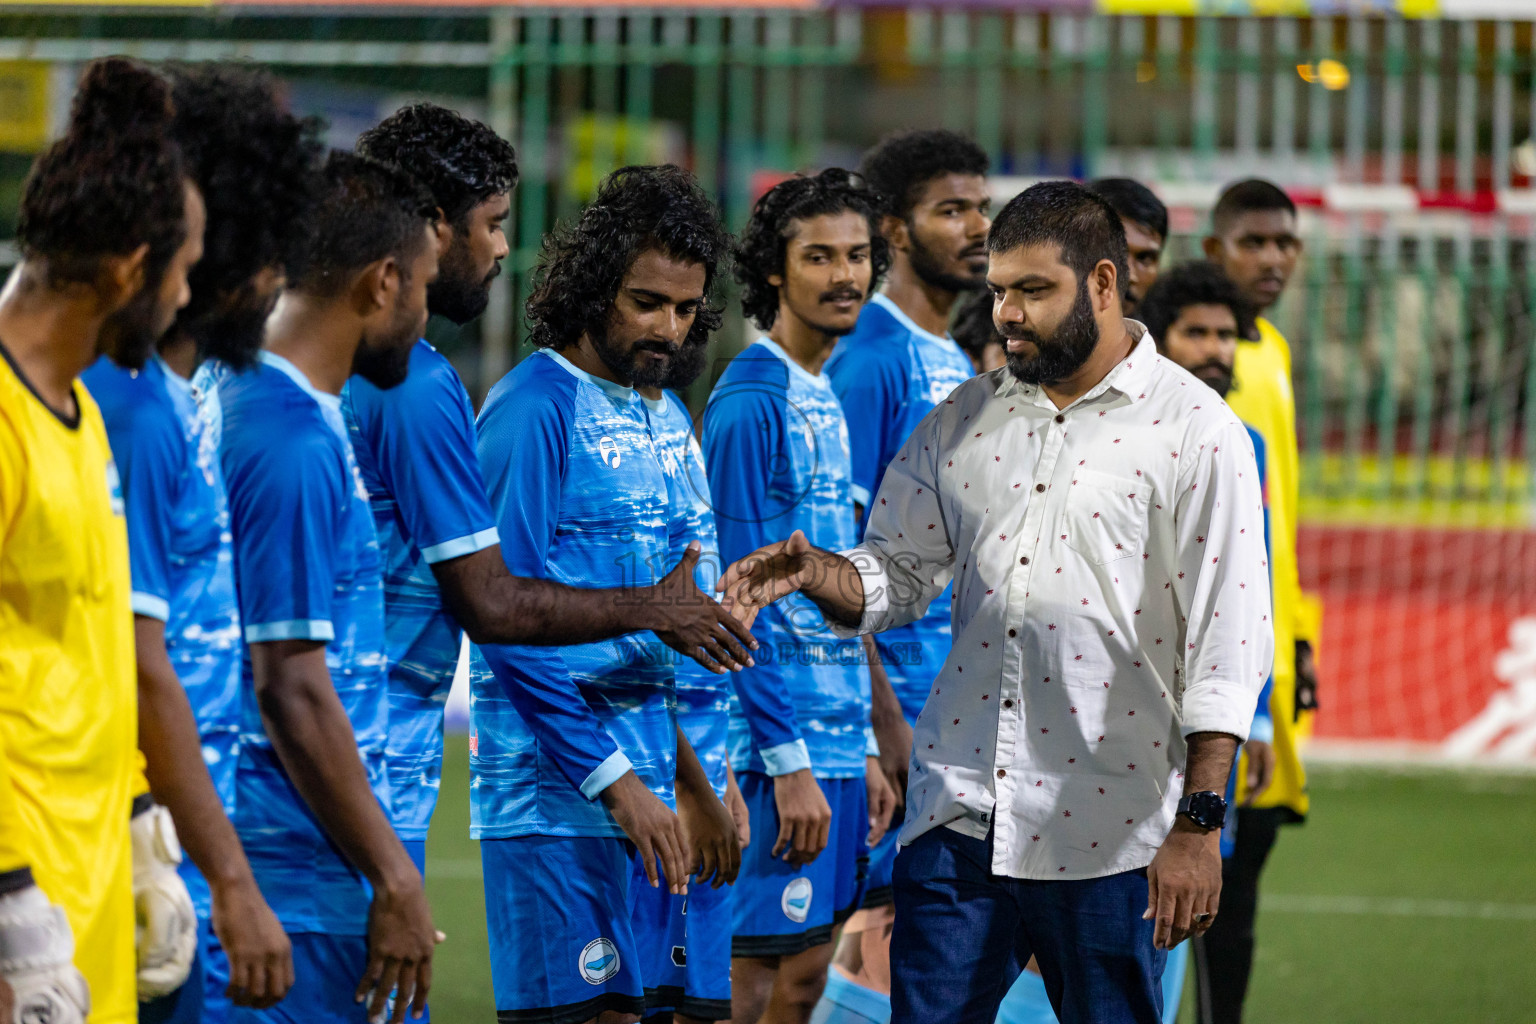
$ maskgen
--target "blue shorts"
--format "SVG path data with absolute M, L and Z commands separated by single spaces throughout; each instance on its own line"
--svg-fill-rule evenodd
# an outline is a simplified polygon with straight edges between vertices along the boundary
M 650 890 L 641 872 L 634 877 L 642 886 L 635 917 L 651 916 L 648 926 L 654 935 L 666 934 L 666 956 L 652 960 L 658 965 L 647 973 L 647 1016 L 672 1011 L 703 1021 L 728 1021 L 731 1015 L 731 915 L 732 885 L 715 889 L 692 881 L 687 896 L 675 897 Z M 661 907 L 670 909 L 671 922 L 658 920 Z
M 230 969 L 227 957 L 209 922 L 199 922 L 206 927 L 200 954 L 202 960 L 204 993 L 203 1002 L 203 1013 L 200 1024 L 226 1024 L 232 1006 L 226 993 L 230 982 Z
M 403 846 L 420 873 L 425 879 L 426 871 L 426 840 L 401 840 Z
M 265 1011 L 232 1005 L 228 1017 L 229 1024 L 367 1024 L 367 1003 L 354 1003 L 354 993 L 367 965 L 367 939 L 364 935 L 340 936 L 319 933 L 290 932 L 295 976 L 294 986 L 282 1001 Z
M 897 841 L 902 822 L 897 820 L 890 825 L 885 833 L 870 853 L 869 860 L 868 881 L 861 907 L 870 908 L 885 906 L 893 903 L 892 874 L 899 847 Z
M 631 843 L 620 838 L 529 836 L 481 841 L 493 985 L 499 1024 L 579 1024 L 605 1011 L 645 1015 L 649 999 L 659 1004 L 672 959 L 684 960 L 685 936 L 682 915 L 674 910 L 673 897 L 663 888 L 652 888 L 644 875 L 643 863 Z
M 859 908 L 865 890 L 869 851 L 865 840 L 869 831 L 866 781 L 862 778 L 817 780 L 831 808 L 832 818 L 827 847 L 813 862 L 798 867 L 771 855 L 779 830 L 773 779 L 762 772 L 740 772 L 737 779 L 750 817 L 752 841 L 744 851 L 741 870 L 732 899 L 733 957 L 769 957 L 793 955 L 831 940 L 834 929 Z

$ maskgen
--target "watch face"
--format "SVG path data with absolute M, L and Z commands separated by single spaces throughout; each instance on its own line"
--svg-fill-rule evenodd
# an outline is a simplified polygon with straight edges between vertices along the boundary
M 1222 826 L 1225 816 L 1226 802 L 1219 794 L 1208 791 L 1201 791 L 1187 796 L 1187 814 L 1196 824 L 1204 828 L 1213 829 Z

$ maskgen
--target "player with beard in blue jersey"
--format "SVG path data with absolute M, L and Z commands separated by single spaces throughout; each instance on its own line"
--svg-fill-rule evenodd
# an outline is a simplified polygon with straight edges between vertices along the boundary
M 509 575 L 476 454 L 473 411 L 465 387 L 448 359 L 424 339 L 412 350 L 410 375 L 401 386 L 386 390 L 355 377 L 343 391 L 343 407 L 385 559 L 385 607 L 390 670 L 388 767 L 394 825 L 421 870 L 425 870 L 425 842 L 440 786 L 445 701 L 454 677 L 464 628 L 474 643 L 577 644 L 652 628 L 686 653 L 700 650 L 705 637 L 715 634 L 746 657 L 728 631 L 732 621 L 706 593 L 694 590 L 684 569 L 649 596 L 622 589 L 581 590 L 555 582 Z M 518 172 L 513 148 L 486 126 L 437 105 L 417 104 L 403 108 L 359 138 L 358 152 L 400 166 L 433 192 L 449 236 L 427 298 L 429 312 L 462 325 L 481 315 L 508 249 L 503 229 Z M 726 668 L 740 664 L 729 655 Z
M 231 1022 L 362 1022 L 383 1017 L 392 991 L 394 1024 L 426 1007 L 435 937 L 420 874 L 391 827 L 386 770 L 387 684 L 381 562 L 374 527 L 341 412 L 341 390 L 354 372 L 385 388 L 402 382 L 408 372 L 410 352 L 426 321 L 426 291 L 437 270 L 436 202 L 399 169 L 350 154 L 330 154 L 304 252 L 268 320 L 257 366 L 218 383 L 222 422 L 220 457 L 228 491 L 240 614 L 246 647 L 241 684 L 241 745 L 236 776 L 235 823 L 260 886 L 292 941 L 295 981 L 286 1000 L 269 1010 L 232 1009 Z
M 688 877 L 734 879 L 740 856 L 734 825 L 677 723 L 672 655 L 651 633 L 637 632 L 571 647 L 477 644 L 471 670 L 471 834 L 481 841 L 495 999 L 501 1021 L 632 1023 L 667 998 L 659 989 L 679 940 L 669 903 L 686 892 Z M 661 385 L 688 333 L 715 329 L 721 316 L 708 302 L 730 245 L 711 204 L 687 172 L 669 166 L 624 168 L 611 175 L 575 225 L 556 232 L 546 244 L 526 313 L 537 350 L 492 389 L 478 420 L 479 450 L 507 569 L 518 575 L 591 588 L 625 588 L 640 601 L 668 563 L 684 511 L 669 504 L 667 480 L 637 386 Z M 730 657 L 724 639 L 709 634 L 699 644 L 721 665 Z M 682 567 L 689 592 L 699 548 L 692 544 Z
M 668 501 L 672 508 L 669 550 L 672 561 L 696 541 L 703 554 L 696 569 L 697 585 L 706 593 L 712 592 L 722 569 L 707 475 L 690 413 L 676 392 L 688 389 L 704 370 L 709 333 L 694 327 L 684 342 L 663 385 L 639 387 L 668 483 Z M 671 976 L 660 980 L 661 1002 L 673 1008 L 676 1024 L 730 1019 L 731 1013 L 731 890 L 718 875 L 713 886 L 694 886 L 686 896 L 674 899 L 673 914 L 681 919 L 683 942 L 673 950 Z M 728 681 L 686 660 L 676 666 L 677 711 L 679 727 L 698 756 L 713 790 L 731 812 L 741 848 L 750 842 L 750 818 L 728 761 L 728 728 L 731 687 Z
M 882 292 L 870 298 L 854 331 L 840 342 L 825 368 L 849 421 L 855 498 L 860 520 L 888 465 L 922 418 L 974 372 L 971 361 L 949 333 L 950 316 L 962 295 L 982 289 L 987 265 L 985 242 L 990 224 L 986 153 L 971 140 L 948 130 L 919 130 L 888 136 L 864 156 L 860 172 L 883 200 L 881 229 L 892 251 L 892 267 Z M 951 646 L 951 593 L 946 589 L 919 620 L 863 642 L 878 649 L 873 671 L 886 673 L 891 687 L 875 686 L 874 720 L 881 740 L 881 760 L 899 800 L 905 792 L 912 729 Z M 897 850 L 895 826 L 871 853 L 868 889 L 862 911 L 849 920 L 841 938 L 824 1005 L 827 1021 L 887 1020 L 890 985 L 889 944 L 893 919 L 891 874 Z M 895 703 L 881 700 L 885 692 L 894 692 Z
M 169 811 L 188 858 L 179 866 L 197 914 L 199 953 L 185 985 L 140 1007 L 140 1021 L 223 1022 L 230 1001 L 262 1007 L 280 1000 L 293 980 L 289 942 L 260 892 L 229 816 L 233 814 L 239 741 L 240 636 L 227 499 L 215 438 L 194 399 L 190 380 L 201 352 L 233 353 L 237 363 L 253 358 L 278 285 L 301 236 L 301 225 L 313 195 L 319 126 L 280 109 L 269 76 L 241 67 L 203 65 L 168 68 L 176 110 L 172 129 L 208 210 L 202 257 L 189 276 L 191 298 L 141 371 L 125 369 L 104 358 L 83 375 L 102 411 L 121 478 L 128 526 L 138 673 L 140 741 L 154 798 Z
M 871 721 L 871 681 L 862 642 L 837 640 L 811 604 L 793 599 L 764 612 L 753 631 L 760 642 L 759 667 L 738 679 L 731 721 L 731 757 L 757 840 L 744 855 L 741 881 L 733 898 L 733 1018 L 739 1024 L 807 1021 L 821 995 L 837 929 L 862 901 L 869 844 L 880 838 L 895 808 L 895 797 L 879 764 Z M 835 546 L 857 536 L 848 425 L 824 366 L 839 338 L 854 330 L 862 306 L 888 265 L 888 246 L 878 231 L 878 197 L 847 171 L 834 169 L 781 183 L 760 198 L 738 246 L 737 267 L 745 312 L 766 334 L 735 358 L 714 388 L 705 413 L 703 436 L 722 557 L 729 564 L 771 539 L 799 530 Z

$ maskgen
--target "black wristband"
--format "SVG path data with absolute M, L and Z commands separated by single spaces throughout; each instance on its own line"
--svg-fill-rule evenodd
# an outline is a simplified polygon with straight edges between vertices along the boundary
M 0 898 L 30 887 L 35 884 L 30 868 L 25 866 L 20 868 L 0 873 Z
M 134 818 L 148 811 L 155 806 L 155 802 L 151 794 L 147 792 L 134 798 L 132 802 L 131 809 L 130 818 Z

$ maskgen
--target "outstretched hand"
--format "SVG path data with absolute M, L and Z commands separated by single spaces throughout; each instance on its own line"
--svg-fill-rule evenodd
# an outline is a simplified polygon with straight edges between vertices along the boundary
M 757 643 L 750 633 L 750 623 L 741 623 L 724 607 L 697 587 L 694 574 L 701 552 L 699 542 L 693 541 L 678 563 L 655 587 L 657 604 L 664 621 L 654 632 L 669 647 L 692 658 L 705 668 L 717 674 L 739 670 L 754 665 L 749 650 L 756 648 Z
M 809 580 L 811 545 L 802 531 L 797 530 L 786 540 L 767 545 L 743 557 L 728 567 L 715 587 L 723 595 L 720 603 L 749 629 L 761 610 L 784 597 L 801 589 Z

